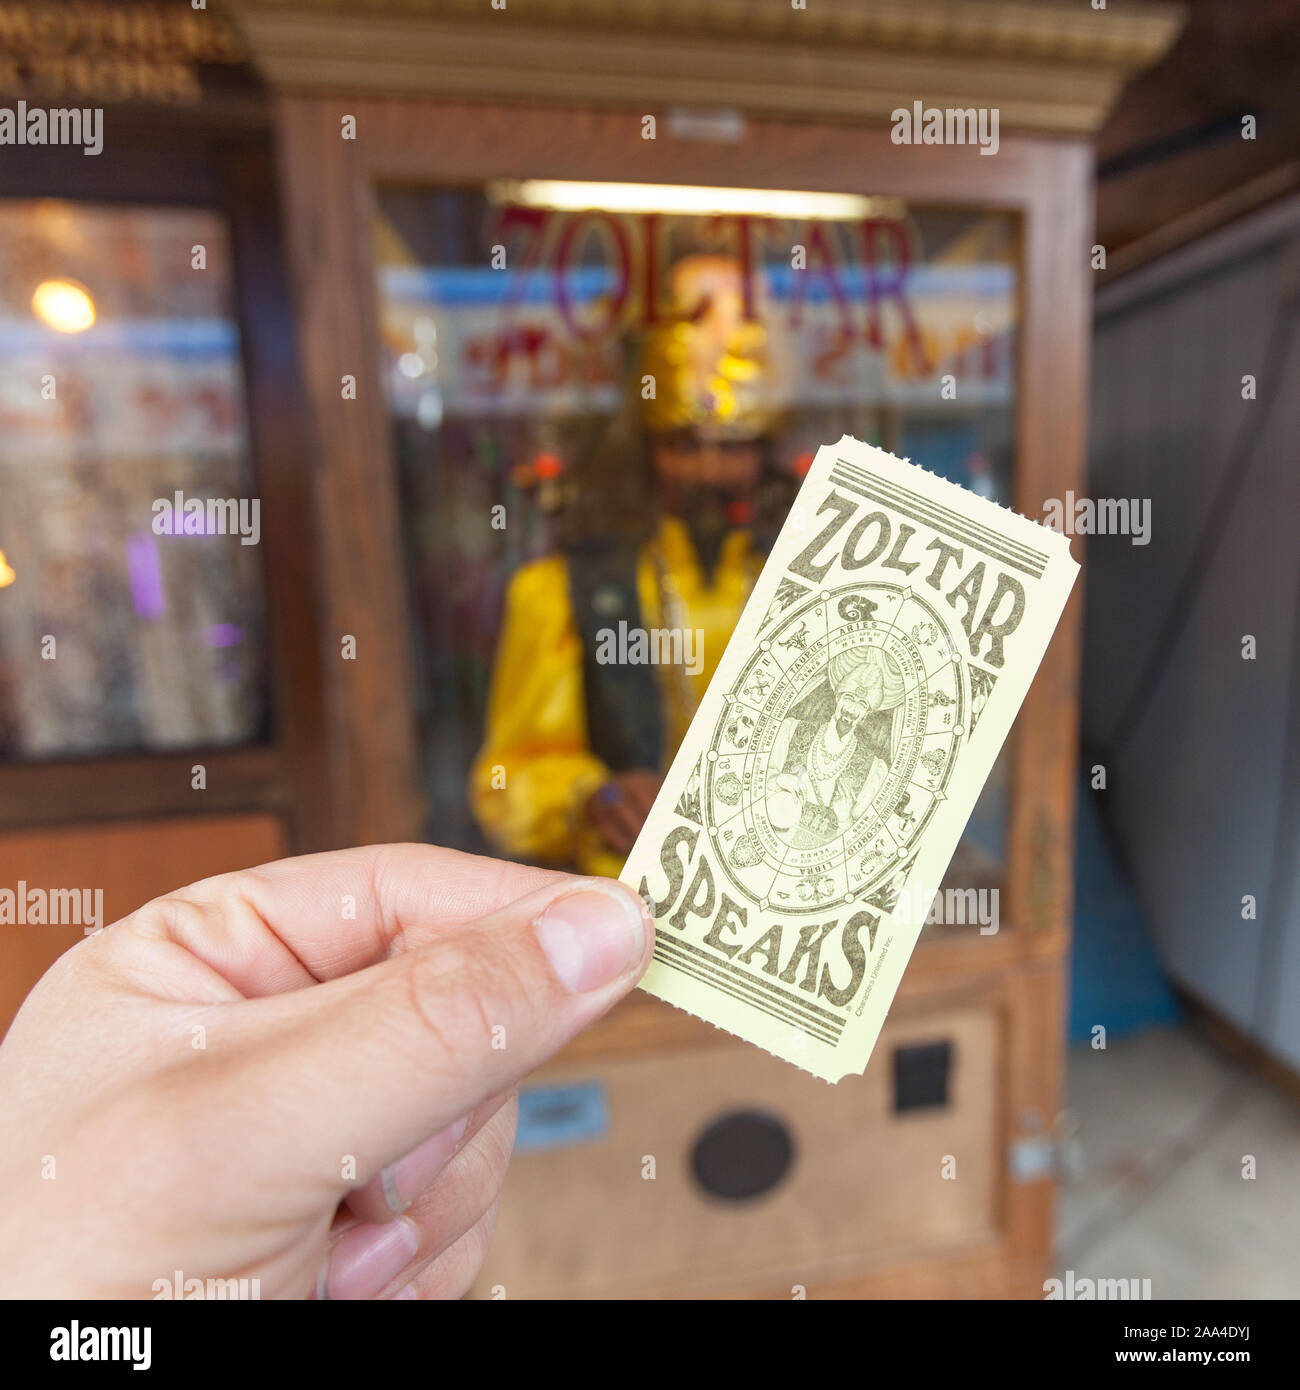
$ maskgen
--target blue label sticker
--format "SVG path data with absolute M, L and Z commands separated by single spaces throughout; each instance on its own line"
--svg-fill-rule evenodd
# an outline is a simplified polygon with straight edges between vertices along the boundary
M 519 1113 L 515 1152 L 522 1152 L 569 1146 L 597 1140 L 604 1135 L 608 1126 L 607 1106 L 604 1086 L 599 1081 L 575 1085 L 521 1089 L 519 1096 Z

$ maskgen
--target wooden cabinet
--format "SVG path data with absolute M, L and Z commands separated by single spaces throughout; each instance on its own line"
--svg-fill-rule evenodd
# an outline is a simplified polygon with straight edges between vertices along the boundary
M 537 1296 L 700 1293 L 789 1295 L 793 1284 L 860 1295 L 1041 1292 L 1051 1238 L 1052 1167 L 1042 1160 L 1061 1101 L 1062 985 L 1069 917 L 1079 604 L 1070 603 L 1008 745 L 994 883 L 1001 897 L 998 934 L 945 928 L 919 946 L 891 1032 L 863 1079 L 832 1088 L 646 999 L 631 1000 L 537 1085 L 598 1087 L 609 1126 L 593 1143 L 517 1155 L 484 1287 Z M 383 364 L 371 236 L 381 188 L 391 184 L 462 187 L 511 172 L 591 181 L 624 178 L 634 157 L 637 179 L 868 193 L 932 206 L 973 205 L 1013 216 L 1019 277 L 1009 503 L 1040 517 L 1044 499 L 1081 487 L 1087 342 L 1090 157 L 1085 142 L 1004 136 L 996 161 L 962 150 L 901 151 L 882 130 L 752 119 L 741 141 L 727 145 L 643 144 L 635 114 L 295 96 L 284 100 L 283 154 L 302 337 L 322 458 L 317 484 L 329 561 L 325 567 L 326 630 L 355 633 L 368 660 L 337 680 L 334 698 L 346 728 L 347 808 L 353 839 L 442 838 L 419 773 L 430 757 L 417 710 L 414 630 L 393 436 L 378 385 Z M 753 1105 L 778 1117 L 800 1157 L 773 1191 L 733 1210 L 703 1197 L 688 1171 L 695 1134 L 731 1110 Z M 895 1112 L 891 1095 L 894 1055 L 912 1042 L 947 1044 L 951 1056 L 948 1098 L 931 1114 Z M 339 380 L 351 373 L 363 384 L 356 401 L 340 400 Z M 658 1157 L 659 1177 L 643 1181 L 637 1164 L 646 1153 Z M 346 109 L 364 138 L 340 141 L 340 118 Z M 1017 1144 L 1040 1157 L 1013 1176 Z M 941 1176 L 947 1154 L 958 1176 Z M 670 1043 L 684 1024 L 691 1041 Z
M 804 219 L 817 293 L 849 322 L 822 347 L 870 346 L 882 373 L 899 369 L 870 322 L 892 281 L 872 259 L 870 226 L 891 228 L 895 273 L 914 236 L 934 295 L 948 296 L 912 394 L 833 395 L 805 448 L 852 428 L 942 467 L 939 433 L 964 420 L 959 465 L 1028 517 L 1082 484 L 1089 321 L 1092 166 L 1089 139 L 1124 78 L 1170 43 L 1177 24 L 1167 6 L 1126 6 L 1124 15 L 928 0 L 808 6 L 757 0 L 753 26 L 737 32 L 734 7 L 588 0 L 518 16 L 473 2 L 353 5 L 324 0 L 229 0 L 253 64 L 270 88 L 275 165 L 267 154 L 267 112 L 242 107 L 218 121 L 120 123 L 115 154 L 57 174 L 28 160 L 7 193 L 201 205 L 229 217 L 251 457 L 264 504 L 267 714 L 263 736 L 237 748 L 153 751 L 0 766 L 0 852 L 15 879 L 29 861 L 75 884 L 79 865 L 109 863 L 124 835 L 132 888 L 113 889 L 122 904 L 267 852 L 463 834 L 458 759 L 474 734 L 472 717 L 431 699 L 424 657 L 432 631 L 411 582 L 422 555 L 446 551 L 461 594 L 475 572 L 460 563 L 460 520 L 415 506 L 392 388 L 416 324 L 389 317 L 395 201 L 413 189 L 439 201 L 445 228 L 501 180 L 839 195 L 865 210 L 834 235 L 866 260 L 836 259 L 826 229 Z M 833 1088 L 641 995 L 624 1003 L 535 1080 L 534 1112 L 587 1116 L 584 1141 L 522 1151 L 508 1183 L 496 1248 L 483 1279 L 515 1296 L 734 1294 L 993 1295 L 1040 1293 L 1051 1234 L 1050 1132 L 1060 1105 L 1063 973 L 1069 933 L 1079 638 L 1079 596 L 1064 615 L 999 766 L 985 841 L 973 832 L 952 880 L 998 890 L 998 929 L 926 932 L 868 1074 Z M 996 148 L 897 143 L 893 113 L 934 95 L 1002 117 Z M 990 365 L 993 395 L 940 398 L 938 365 L 970 358 Z M 472 592 L 476 642 L 490 639 L 496 599 Z M 742 1170 L 762 1159 L 770 1185 L 740 1200 L 708 1191 L 760 1181 Z M 520 554 L 487 550 L 477 538 L 497 593 Z M 290 275 L 282 274 L 272 206 L 281 204 Z M 207 792 L 197 801 L 188 777 L 192 762 L 207 764 Z M 290 292 L 305 393 L 300 395 L 287 296 Z M 489 461 L 500 438 L 480 428 Z
M 1177 30 L 1171 10 L 1148 8 L 1107 29 L 1088 16 L 966 5 L 887 3 L 802 13 L 766 5 L 764 34 L 735 35 L 708 4 L 677 6 L 657 24 L 594 0 L 557 19 L 500 27 L 459 11 L 436 18 L 398 3 L 364 22 L 330 6 L 236 5 L 256 61 L 279 91 L 280 152 L 295 290 L 316 439 L 325 632 L 354 634 L 367 659 L 328 674 L 336 737 L 335 797 L 355 841 L 460 835 L 452 708 L 429 696 L 427 618 L 411 570 L 465 543 L 465 524 L 420 501 L 402 434 L 400 372 L 429 369 L 417 311 L 401 315 L 377 266 L 418 278 L 466 264 L 429 247 L 432 230 L 472 226 L 478 194 L 504 179 L 636 184 L 650 198 L 656 186 L 840 193 L 931 216 L 928 251 L 957 272 L 989 260 L 989 226 L 1010 239 L 997 259 L 1011 286 L 1002 501 L 1030 517 L 1083 482 L 1090 289 L 1092 163 L 1088 140 L 1126 73 L 1157 57 Z M 831 1087 L 645 996 L 632 997 L 528 1084 L 528 1131 L 508 1179 L 495 1246 L 477 1292 L 488 1297 L 749 1295 L 870 1296 L 1040 1296 L 1052 1237 L 1052 1128 L 1061 1105 L 1064 968 L 1069 935 L 1080 609 L 1077 593 L 1066 611 L 1014 730 L 1000 771 L 992 853 L 971 841 L 950 882 L 984 872 L 1001 897 L 998 931 L 927 930 L 867 1075 Z M 975 107 L 999 101 L 1004 125 L 995 158 L 969 147 L 901 145 L 890 138 L 890 115 L 926 90 Z M 741 1200 L 710 1194 L 707 1180 L 743 1188 L 766 1163 L 768 1186 Z M 884 409 L 877 437 L 906 453 L 907 419 Z M 478 544 L 497 591 L 518 553 Z M 454 563 L 442 588 L 467 585 L 471 567 Z M 423 424 L 445 429 L 445 392 Z

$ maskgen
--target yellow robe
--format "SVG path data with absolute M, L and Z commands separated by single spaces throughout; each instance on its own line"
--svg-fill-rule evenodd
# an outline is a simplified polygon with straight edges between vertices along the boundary
M 603 846 L 582 822 L 581 811 L 590 794 L 611 775 L 591 749 L 586 724 L 581 642 L 572 610 L 566 560 L 553 555 L 520 568 L 509 585 L 489 696 L 484 740 L 469 774 L 471 809 L 490 842 L 503 854 L 525 860 L 574 866 L 584 873 L 617 876 L 623 861 Z M 688 680 L 695 707 L 711 679 L 760 567 L 746 532 L 732 531 L 724 539 L 711 585 L 707 584 L 684 523 L 668 516 L 638 556 L 637 583 L 642 619 L 648 629 L 663 626 L 655 561 L 655 539 L 666 577 L 674 583 L 689 627 L 703 634 L 701 671 L 655 669 L 662 679 Z M 664 720 L 663 772 L 683 737 L 688 714 L 660 696 Z

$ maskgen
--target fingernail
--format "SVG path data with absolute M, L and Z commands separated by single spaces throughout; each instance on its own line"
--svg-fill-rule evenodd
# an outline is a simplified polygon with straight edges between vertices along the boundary
M 330 1253 L 325 1284 L 329 1300 L 353 1300 L 375 1298 L 418 1254 L 420 1238 L 418 1228 L 406 1218 L 383 1224 L 363 1224 L 346 1231 Z
M 553 901 L 533 923 L 540 943 L 556 975 L 570 992 L 583 993 L 607 984 L 635 966 L 643 954 L 649 920 L 641 900 L 630 892 L 594 880 L 572 889 Z
M 394 1295 L 392 1301 L 407 1300 L 414 1300 L 418 1298 L 417 1293 L 413 1284 L 410 1284 L 403 1287 L 398 1293 Z
M 407 1209 L 418 1195 L 424 1191 L 457 1150 L 468 1127 L 470 1117 L 466 1115 L 440 1132 L 434 1135 L 382 1171 L 381 1184 L 385 1199 L 390 1209 L 399 1214 Z

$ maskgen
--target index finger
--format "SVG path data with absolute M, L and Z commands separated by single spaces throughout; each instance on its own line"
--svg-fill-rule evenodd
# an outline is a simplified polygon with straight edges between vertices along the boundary
M 521 865 L 434 846 L 410 843 L 364 847 L 292 858 L 202 880 L 147 904 L 134 915 L 136 933 L 164 935 L 217 971 L 246 997 L 267 995 L 346 975 L 431 941 L 469 921 L 491 913 L 533 891 L 569 877 L 562 872 Z

